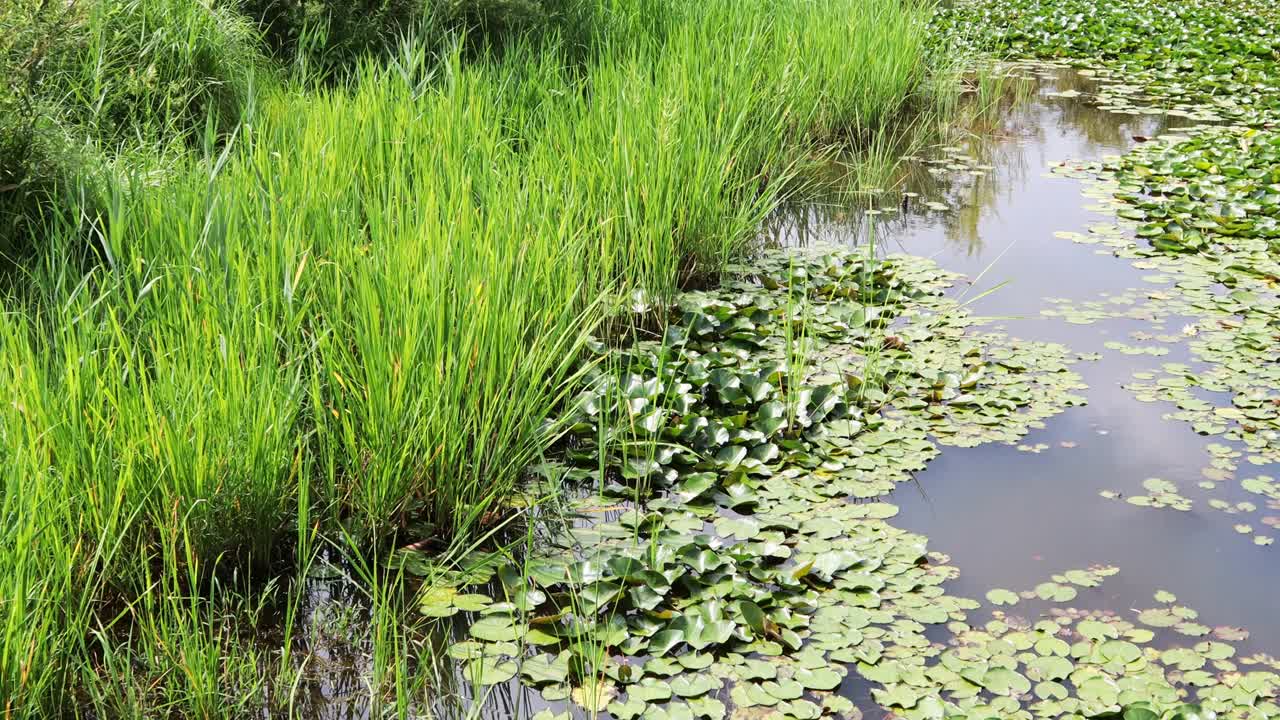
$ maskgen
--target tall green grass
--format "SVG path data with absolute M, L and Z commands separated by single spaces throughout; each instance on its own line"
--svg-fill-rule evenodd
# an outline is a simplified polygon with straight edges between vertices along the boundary
M 663 299 L 689 283 L 714 281 L 727 263 L 750 252 L 760 222 L 799 187 L 828 144 L 871 138 L 900 115 L 925 74 L 923 11 L 894 0 L 707 0 L 702 2 L 598 0 L 587 60 L 547 42 L 513 38 L 500 55 L 473 57 L 460 39 L 405 44 L 386 61 L 361 63 L 349 84 L 305 91 L 273 83 L 254 96 L 252 80 L 156 110 L 184 128 L 189 151 L 172 152 L 164 174 L 112 172 L 92 202 L 65 192 L 36 258 L 22 266 L 0 322 L 6 405 L 0 409 L 0 500 L 10 538 L 0 555 L 6 635 L 0 648 L 0 688 L 12 700 L 8 718 L 47 717 L 77 696 L 109 714 L 146 716 L 151 705 L 191 717 L 231 717 L 245 695 L 259 693 L 235 635 L 220 620 L 228 573 L 269 579 L 311 526 L 366 542 L 466 538 L 484 523 L 561 434 L 556 413 L 583 371 L 580 351 L 607 318 L 637 294 Z M 182 47 L 175 30 L 199 25 L 166 15 L 181 4 L 123 4 L 144 46 Z M 99 97 L 123 97 L 122 114 L 147 110 L 107 87 L 134 76 L 111 64 Z M 197 44 L 176 62 L 199 66 L 230 60 Z M 223 90 L 240 99 L 222 122 Z M 200 26 L 200 38 L 221 37 L 214 26 Z

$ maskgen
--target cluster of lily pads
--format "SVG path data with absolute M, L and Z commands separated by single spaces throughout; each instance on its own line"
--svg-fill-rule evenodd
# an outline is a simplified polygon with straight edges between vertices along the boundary
M 1242 441 L 1251 452 L 1250 461 L 1259 464 L 1280 461 L 1280 365 L 1274 361 L 1280 344 L 1280 173 L 1280 134 L 1236 127 L 1204 129 L 1189 138 L 1171 138 L 1140 147 L 1103 172 L 1115 183 L 1116 197 L 1123 205 L 1118 215 L 1136 223 L 1138 236 L 1150 239 L 1149 262 L 1176 279 L 1173 298 L 1164 299 L 1176 312 L 1200 318 L 1194 329 L 1190 350 L 1208 369 L 1199 372 L 1180 366 L 1166 367 L 1166 376 L 1151 382 L 1134 383 L 1133 389 L 1175 402 L 1181 410 L 1177 416 L 1190 422 L 1200 431 Z M 1195 395 L 1194 389 L 1231 394 L 1231 406 L 1216 406 Z
M 1191 500 L 1180 494 L 1177 485 L 1170 481 L 1159 478 L 1148 478 L 1142 482 L 1142 487 L 1147 491 L 1148 495 L 1132 495 L 1126 498 L 1127 503 L 1140 507 L 1169 508 L 1185 512 L 1191 510 L 1193 504 Z M 1117 499 L 1121 496 L 1114 491 L 1104 490 L 1099 494 L 1109 499 Z
M 772 252 L 715 291 L 688 293 L 671 309 L 677 319 L 660 337 L 602 349 L 597 373 L 575 405 L 574 432 L 562 459 L 538 470 L 592 488 L 570 504 L 570 523 L 514 562 L 483 555 L 457 577 L 474 587 L 432 588 L 421 597 L 427 615 L 466 617 L 465 638 L 448 650 L 474 686 L 518 682 L 558 708 L 541 714 L 552 718 L 574 706 L 618 718 L 779 718 L 860 717 L 849 695 L 863 687 L 872 701 L 904 718 L 1085 716 L 1152 701 L 1151 713 L 1199 712 L 1179 705 L 1197 693 L 1207 709 L 1234 712 L 1268 706 L 1278 681 L 1269 671 L 1237 681 L 1235 665 L 1216 666 L 1199 685 L 1181 684 L 1155 651 L 1138 648 L 1152 638 L 1115 617 L 1079 628 L 1071 612 L 1035 626 L 1008 618 L 971 628 L 966 618 L 980 603 L 946 594 L 944 583 L 957 575 L 944 556 L 927 552 L 925 538 L 889 525 L 898 508 L 878 499 L 937 454 L 939 444 L 1014 443 L 1033 426 L 1081 399 L 1067 348 L 978 332 L 963 307 L 943 294 L 953 277 L 924 260 L 903 256 L 877 259 L 847 250 Z M 1031 590 L 1029 598 L 1067 603 L 1115 569 L 1067 572 Z M 950 647 L 930 637 L 929 626 L 947 626 Z M 1012 592 L 992 600 L 1018 602 Z
M 1280 13 L 1269 0 L 1181 0 L 1118 0 L 1110 3 L 1091 0 L 960 0 L 936 14 L 935 25 L 938 36 L 953 44 L 969 45 L 974 50 L 1025 59 L 1065 60 L 1085 68 L 1103 84 L 1097 95 L 1103 106 L 1125 112 L 1140 112 L 1149 107 L 1196 119 L 1260 122 L 1280 115 Z
M 1107 716 L 1094 710 L 1100 706 L 1142 707 L 1157 716 L 1160 709 L 1177 703 L 1187 687 L 1198 687 L 1203 709 L 1240 717 L 1273 716 L 1278 710 L 1269 699 L 1275 693 L 1275 659 L 1261 654 L 1239 659 L 1231 643 L 1247 636 L 1241 629 L 1224 626 L 1213 628 L 1197 623 L 1195 610 L 1175 605 L 1176 597 L 1162 591 L 1156 593 L 1157 607 L 1140 611 L 1132 622 L 1111 613 L 1056 608 L 1036 622 L 998 609 L 990 621 L 979 627 L 957 625 L 951 646 L 939 654 L 939 665 L 968 680 L 979 675 L 1007 689 L 987 710 L 994 717 L 1026 717 L 1012 698 L 1028 694 L 1038 699 L 1027 708 L 1037 716 L 1056 717 L 1072 715 Z M 987 593 L 992 605 L 1012 605 L 1024 598 L 1063 602 L 1076 598 L 1076 587 L 1093 587 L 1116 571 L 1115 567 L 1070 571 L 1021 594 L 999 589 Z M 1170 630 L 1191 640 L 1177 641 L 1168 636 Z M 1153 641 L 1161 641 L 1162 651 L 1152 647 Z M 1134 705 L 1140 696 L 1150 704 Z

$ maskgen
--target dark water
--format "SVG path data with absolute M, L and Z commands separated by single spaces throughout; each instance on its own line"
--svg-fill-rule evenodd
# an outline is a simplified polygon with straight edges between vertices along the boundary
M 1062 343 L 1079 353 L 1099 352 L 1103 359 L 1075 365 L 1089 387 L 1087 406 L 1068 409 L 1022 441 L 1050 447 L 1036 454 L 1001 445 L 945 449 L 911 485 L 901 486 L 892 500 L 902 508 L 894 524 L 928 536 L 931 549 L 950 555 L 962 576 L 948 586 L 951 593 L 981 599 L 989 588 L 1028 589 L 1055 573 L 1096 564 L 1117 565 L 1122 571 L 1097 589 L 1085 591 L 1071 606 L 1122 611 L 1156 606 L 1152 594 L 1164 588 L 1198 611 L 1202 624 L 1243 626 L 1253 634 L 1242 646 L 1271 652 L 1280 646 L 1278 546 L 1260 547 L 1232 527 L 1242 521 L 1266 535 L 1264 499 L 1241 490 L 1237 480 L 1222 482 L 1211 492 L 1196 487 L 1210 458 L 1205 445 L 1224 440 L 1199 436 L 1184 422 L 1161 419 L 1172 404 L 1140 402 L 1121 386 L 1135 372 L 1172 361 L 1194 364 L 1184 343 L 1162 344 L 1171 351 L 1162 357 L 1124 355 L 1103 347 L 1110 340 L 1147 345 L 1127 337 L 1134 330 L 1151 330 L 1151 323 L 1113 318 L 1082 326 L 1039 315 L 1048 297 L 1068 298 L 1077 304 L 1138 289 L 1138 300 L 1159 287 L 1142 279 L 1151 274 L 1104 250 L 1053 236 L 1056 231 L 1088 232 L 1088 226 L 1114 219 L 1087 209 L 1081 181 L 1047 174 L 1050 165 L 1066 160 L 1096 160 L 1126 152 L 1141 138 L 1176 128 L 1177 118 L 1117 115 L 1091 107 L 1085 99 L 1050 96 L 1063 89 L 1088 89 L 1088 80 L 1065 71 L 1041 79 L 1038 95 L 1007 115 L 993 131 L 956 144 L 993 171 L 955 186 L 912 175 L 907 187 L 953 208 L 947 212 L 921 210 L 875 217 L 875 241 L 886 250 L 921 255 L 979 282 L 956 290 L 970 298 L 1006 282 L 970 305 L 975 314 L 1005 318 L 998 323 L 1014 336 Z M 783 242 L 865 243 L 872 230 L 860 211 L 827 208 L 807 210 L 782 229 Z M 1143 495 L 1142 480 L 1155 477 L 1171 480 L 1195 505 L 1190 512 L 1139 507 L 1100 497 L 1102 489 Z M 1262 512 L 1230 516 L 1207 505 L 1211 498 L 1256 501 Z M 1254 467 L 1241 459 L 1237 477 L 1276 473 L 1280 468 Z M 1187 319 L 1170 316 L 1160 333 L 1177 333 Z

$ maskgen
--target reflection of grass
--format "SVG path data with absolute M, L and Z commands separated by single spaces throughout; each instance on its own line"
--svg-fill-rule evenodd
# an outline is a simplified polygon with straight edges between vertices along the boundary
M 959 125 L 973 132 L 991 132 L 1008 114 L 1010 109 L 1025 105 L 1036 93 L 1039 83 L 1026 75 L 1026 70 L 1017 66 L 1000 63 L 982 62 L 961 78 L 965 91 L 959 102 Z

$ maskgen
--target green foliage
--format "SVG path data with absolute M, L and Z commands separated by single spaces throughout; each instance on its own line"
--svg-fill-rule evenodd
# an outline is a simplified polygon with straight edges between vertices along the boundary
M 5 72 L 0 79 L 0 256 L 11 258 L 22 251 L 42 208 L 48 206 L 62 170 L 50 155 L 46 136 L 41 135 L 36 118 L 35 87 L 47 52 L 48 39 L 53 35 L 51 13 L 38 13 L 20 3 L 0 6 L 0 68 Z
M 21 0 L 4 10 L 5 24 L 18 29 L 20 38 L 5 59 L 7 66 L 18 68 L 23 101 L 78 128 L 109 147 L 140 140 L 155 143 L 211 126 L 218 132 L 227 132 L 237 123 L 249 101 L 254 75 L 261 65 L 252 28 L 244 19 L 228 10 L 185 0 L 98 0 L 86 3 L 56 3 L 39 0 Z
M 400 36 L 426 20 L 426 0 L 230 0 L 236 9 L 256 22 L 271 50 L 286 61 L 301 56 L 325 66 L 340 66 L 363 55 L 384 53 L 395 45 Z
M 254 83 L 262 65 L 254 31 L 245 19 L 231 11 L 188 0 L 100 0 L 66 3 L 43 0 L 16 0 L 0 10 L 0 156 L 0 252 L 11 259 L 47 245 L 41 236 L 51 222 L 66 215 L 67 205 L 54 202 L 57 196 L 95 197 L 107 165 L 117 153 L 130 154 L 144 147 L 149 154 L 191 140 L 231 133 L 250 106 Z
M 16 547 L 40 531 L 37 550 L 0 554 L 5 595 L 48 599 L 2 606 L 11 629 L 0 648 L 0 684 L 36 718 L 82 699 L 104 716 L 153 715 L 152 708 L 203 717 L 235 714 L 223 696 L 255 697 L 259 688 L 220 621 L 215 582 L 223 572 L 262 578 L 313 526 L 361 545 L 380 538 L 467 540 L 487 516 L 501 512 L 525 472 L 568 428 L 562 410 L 590 365 L 589 336 L 625 302 L 670 298 L 685 283 L 715 281 L 730 261 L 749 252 L 759 222 L 783 201 L 821 140 L 856 136 L 890 122 L 922 75 L 923 15 L 892 0 L 689 3 L 659 20 L 649 0 L 508 5 L 500 17 L 476 4 L 449 5 L 455 21 L 481 36 L 501 35 L 502 53 L 473 53 L 452 35 L 399 45 L 385 64 L 355 62 L 352 81 L 307 92 L 268 84 L 255 93 L 258 65 L 251 23 L 225 7 L 192 2 L 100 0 L 82 5 L 23 3 L 16 12 L 45 58 L 28 83 L 8 85 L 5 102 L 37 108 L 20 147 L 39 150 L 42 135 L 107 158 L 101 165 L 59 164 L 37 255 L 26 262 L 0 320 L 3 392 L 0 492 Z M 556 28 L 583 28 L 594 50 L 581 54 L 578 42 Z M 396 24 L 390 5 L 361 19 Z M 479 665 L 483 677 L 502 677 L 510 667 Z M 99 252 L 93 263 L 84 263 L 86 232 Z M 88 177 L 100 192 L 73 193 Z
M 361 58 L 392 56 L 406 37 L 437 52 L 446 49 L 450 36 L 463 33 L 471 50 L 479 54 L 500 51 L 511 44 L 533 40 L 548 42 L 579 61 L 596 40 L 613 35 L 611 27 L 619 22 L 641 20 L 652 26 L 676 11 L 667 0 L 355 0 L 227 0 L 258 24 L 269 47 L 282 60 L 304 64 L 313 74 L 347 76 Z
M 1280 112 L 1280 37 L 1276 31 L 1278 14 L 1274 3 L 1258 0 L 1168 2 L 1164 0 L 1125 0 L 1117 2 L 1095 2 L 1091 0 L 961 0 L 938 14 L 934 23 L 948 43 L 1015 56 L 1063 59 L 1103 66 L 1115 80 L 1162 106 L 1214 113 L 1227 118 L 1252 121 Z

